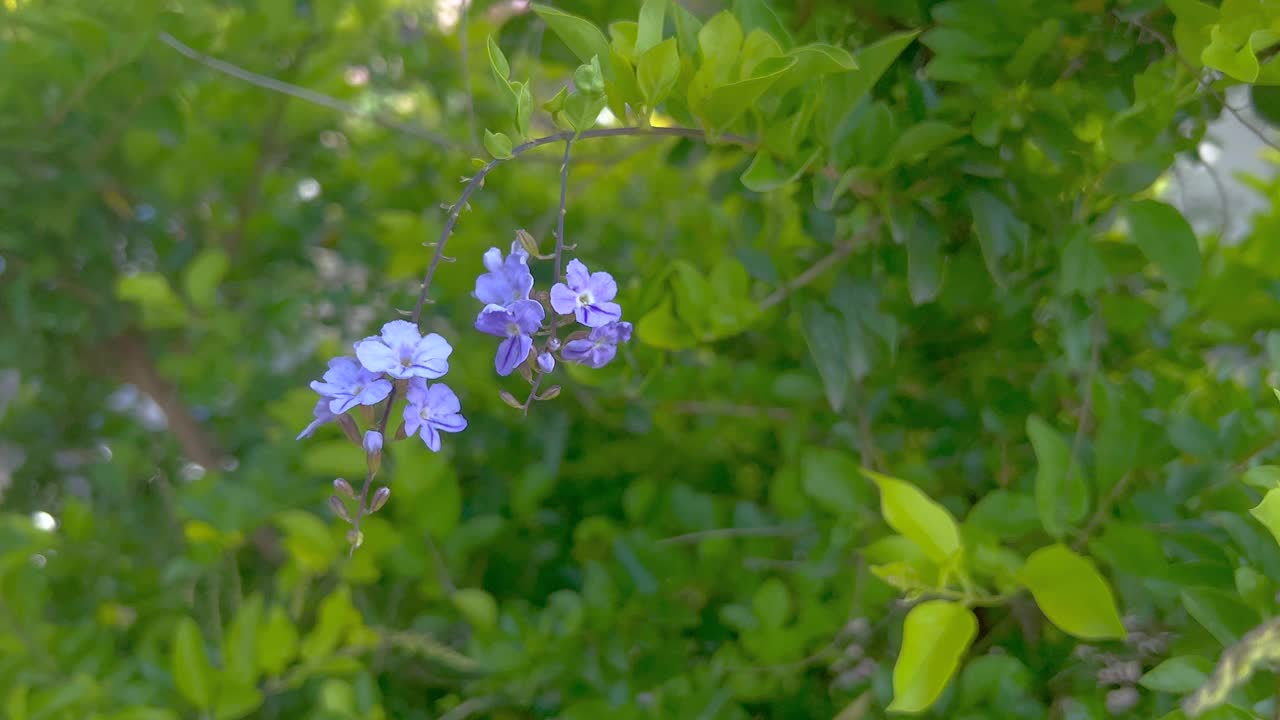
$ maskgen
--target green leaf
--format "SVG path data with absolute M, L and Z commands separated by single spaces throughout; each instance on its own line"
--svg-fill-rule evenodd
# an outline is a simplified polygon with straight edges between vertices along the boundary
M 662 32 L 669 0 L 645 0 L 640 10 L 633 55 L 639 57 L 662 42 Z
M 492 36 L 487 37 L 487 50 L 491 68 L 498 79 L 503 86 L 507 85 L 510 79 L 510 67 L 507 58 Z
M 1067 531 L 1070 525 L 1083 519 L 1088 510 L 1089 501 L 1087 485 L 1078 467 L 1072 467 L 1070 447 L 1059 433 L 1036 415 L 1028 416 L 1026 429 L 1037 458 L 1037 473 L 1035 483 L 1035 497 L 1038 511 L 1045 531 L 1055 538 L 1061 538 Z
M 747 169 L 740 178 L 744 186 L 755 192 L 767 192 L 787 185 L 798 180 L 821 154 L 821 149 L 816 149 L 796 168 L 780 169 L 768 151 L 763 149 L 758 151 Z
M 498 606 L 492 595 L 482 589 L 476 588 L 465 588 L 458 590 L 451 594 L 450 599 L 454 605 L 467 620 L 469 624 L 479 632 L 487 632 L 496 627 L 498 616 Z
M 216 292 L 230 266 L 227 254 L 221 248 L 206 248 L 197 255 L 187 267 L 184 276 L 184 288 L 188 298 L 194 306 L 203 309 L 212 308 L 216 302 Z
M 666 350 L 681 350 L 696 346 L 697 340 L 688 329 L 676 318 L 673 308 L 673 303 L 670 298 L 665 298 L 659 305 L 644 315 L 636 325 L 636 333 L 641 342 L 653 347 Z
M 118 278 L 115 289 L 116 296 L 121 300 L 136 304 L 141 311 L 143 327 L 159 329 L 184 326 L 189 320 L 188 310 L 164 276 L 154 272 L 144 272 Z
M 306 572 L 317 574 L 325 572 L 339 559 L 341 551 L 328 526 L 316 516 L 301 510 L 286 510 L 276 515 L 275 521 L 284 532 L 284 547 L 294 561 Z
M 793 611 L 793 605 L 791 596 L 785 584 L 777 578 L 768 578 L 756 591 L 753 597 L 752 606 L 755 614 L 763 627 L 771 629 L 780 629 L 786 624 Z
M 1262 465 L 1251 468 L 1245 472 L 1242 479 L 1244 483 L 1263 490 L 1269 490 L 1280 488 L 1280 466 L 1272 465 Z
M 945 566 L 962 547 L 956 522 L 947 509 L 910 483 L 862 467 L 861 472 L 879 486 L 881 497 L 881 512 L 887 524 L 899 533 L 915 542 L 934 563 Z
M 1095 441 L 1095 461 L 1097 486 L 1099 494 L 1110 490 L 1126 474 L 1130 472 L 1137 466 L 1143 420 L 1142 409 L 1139 404 L 1126 395 L 1119 386 L 1111 386 L 1107 389 L 1105 414 L 1098 426 Z
M 516 99 L 516 111 L 515 124 L 520 137 L 527 140 L 530 136 L 530 124 L 532 113 L 532 95 L 527 83 L 512 83 L 512 89 Z
M 610 44 L 600 29 L 590 22 L 582 18 L 545 5 L 535 4 L 530 5 L 534 11 L 562 41 L 581 62 L 590 62 L 593 57 L 599 57 L 606 78 L 612 78 L 612 68 L 610 62 Z
M 1006 286 L 1002 262 L 1019 248 L 1027 244 L 1030 232 L 1028 225 L 1016 216 L 1013 211 L 1003 200 L 988 192 L 982 190 L 969 193 L 968 202 L 973 218 L 973 233 L 978 239 L 989 274 L 999 286 Z
M 341 585 L 331 591 L 319 605 L 316 624 L 303 640 L 299 649 L 300 655 L 305 661 L 314 662 L 326 659 L 336 650 L 349 631 L 362 625 L 362 617 L 352 603 L 350 587 Z
M 904 622 L 901 648 L 893 669 L 893 700 L 887 709 L 891 712 L 917 713 L 928 709 L 937 699 L 958 669 L 961 661 L 977 633 L 977 619 L 971 610 L 961 604 L 943 600 L 932 600 L 918 604 L 909 611 Z
M 723 129 L 729 126 L 748 108 L 757 102 L 775 81 L 782 77 L 796 62 L 794 58 L 779 57 L 767 59 L 754 68 L 755 75 L 748 79 L 714 87 L 711 90 L 704 111 L 705 117 L 712 128 Z
M 268 677 L 278 677 L 296 656 L 298 644 L 298 633 L 294 624 L 283 607 L 274 604 L 268 611 L 266 621 L 256 638 L 255 647 L 256 664 Z
M 1079 231 L 1069 240 L 1063 250 L 1060 275 L 1060 292 L 1064 294 L 1077 293 L 1087 297 L 1104 287 L 1107 281 L 1107 271 L 1099 252 L 1085 231 Z
M 814 447 L 805 449 L 801 457 L 801 477 L 803 490 L 819 508 L 838 517 L 851 518 L 863 507 L 868 494 L 864 483 L 858 476 L 858 466 L 848 454 L 838 450 Z
M 1130 203 L 1126 214 L 1131 235 L 1144 254 L 1166 275 L 1172 285 L 1185 289 L 1197 285 L 1201 270 L 1201 258 L 1198 242 L 1189 224 L 1179 211 L 1171 206 L 1154 200 L 1141 200 Z
M 261 706 L 265 699 L 263 693 L 253 685 L 236 683 L 219 687 L 214 708 L 214 720 L 238 720 L 251 714 Z
M 849 108 L 851 112 L 871 90 L 902 52 L 920 34 L 919 29 L 886 36 L 878 41 L 855 52 L 853 56 L 857 69 L 848 76 L 841 99 Z
M 255 642 L 264 613 L 264 602 L 261 594 L 255 593 L 244 600 L 228 627 L 223 645 L 223 654 L 224 682 L 228 681 L 251 686 L 255 684 L 258 678 L 258 669 L 255 659 L 256 650 Z
M 1260 503 L 1249 511 L 1251 515 L 1267 528 L 1279 544 L 1280 542 L 1280 488 L 1268 490 Z
M 512 151 L 513 145 L 511 139 L 503 133 L 494 133 L 486 129 L 484 132 L 484 144 L 487 151 L 496 159 L 509 159 L 512 155 Z
M 1180 55 L 1198 69 L 1201 65 L 1201 57 L 1203 50 L 1210 44 L 1210 31 L 1219 21 L 1219 9 L 1213 5 L 1195 0 L 1166 0 L 1166 4 L 1175 16 L 1173 36 Z
M 827 310 L 819 303 L 810 301 L 802 308 L 801 317 L 805 338 L 812 358 L 822 379 L 827 399 L 833 411 L 839 412 L 843 406 L 852 377 L 848 363 L 849 347 L 845 332 L 845 324 L 833 313 Z
M 171 669 L 177 689 L 184 698 L 198 709 L 204 710 L 211 708 L 213 696 L 213 688 L 216 677 L 215 670 L 206 653 L 200 629 L 194 620 L 185 616 L 178 623 L 175 629 L 171 663 Z
M 636 79 L 647 108 L 653 109 L 667 98 L 679 77 L 681 67 L 676 38 L 669 38 L 653 46 L 639 57 L 636 67 Z
M 997 489 L 988 493 L 971 508 L 965 519 L 965 525 L 989 531 L 1000 537 L 1011 538 L 1022 536 L 1039 530 L 1040 525 L 1034 500 L 1028 494 L 1016 493 L 1002 489 Z
M 1151 690 L 1181 695 L 1196 690 L 1206 682 L 1213 668 L 1213 662 L 1206 657 L 1185 655 L 1168 658 L 1143 675 L 1138 684 Z
M 1029 556 L 1018 576 L 1032 594 L 1043 613 L 1058 628 L 1076 637 L 1087 640 L 1123 639 L 1126 635 L 1111 588 L 1092 561 L 1061 544 L 1056 544 L 1038 549 Z
M 746 79 L 752 77 L 756 68 L 764 61 L 773 58 L 780 57 L 784 54 L 782 48 L 773 37 L 760 30 L 754 30 L 747 35 L 742 47 L 739 69 L 737 79 Z
M 964 135 L 964 130 L 948 123 L 927 120 L 910 127 L 900 134 L 890 153 L 890 160 L 897 164 L 909 164 L 917 162 Z
M 757 30 L 768 34 L 774 38 L 784 47 L 791 47 L 794 42 L 789 31 L 767 0 L 733 0 L 732 9 L 733 14 L 741 23 L 747 33 Z
M 1183 606 L 1189 614 L 1224 646 L 1232 646 L 1252 629 L 1261 623 L 1261 618 L 1255 610 L 1244 603 L 1235 595 L 1216 588 L 1200 587 L 1184 588 L 1180 594 Z
M 736 64 L 743 41 L 743 31 L 736 18 L 727 10 L 714 15 L 698 32 L 698 40 L 703 66 L 700 70 L 708 69 L 714 85 L 728 80 L 730 69 Z

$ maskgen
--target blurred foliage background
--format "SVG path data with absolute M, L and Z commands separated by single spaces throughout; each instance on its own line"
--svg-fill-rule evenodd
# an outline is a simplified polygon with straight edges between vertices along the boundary
M 1280 369 L 1279 183 L 1247 177 L 1261 211 L 1234 219 L 1224 201 L 1191 229 L 1169 191 L 1176 162 L 1205 165 L 1208 126 L 1226 112 L 1272 148 L 1280 6 L 1243 0 L 825 0 L 644 3 L 677 65 L 645 67 L 637 36 L 656 26 L 637 1 L 567 0 L 549 11 L 519 0 L 0 0 L 0 714 L 11 720 L 233 718 L 877 718 L 898 710 L 946 719 L 1176 717 L 1280 717 L 1270 660 L 1280 571 L 1277 373 Z M 326 502 L 334 477 L 363 478 L 366 458 L 333 424 L 301 443 L 324 362 L 412 305 L 448 208 L 486 154 L 486 130 L 519 140 L 563 131 L 545 109 L 598 37 L 558 12 L 592 20 L 607 53 L 607 105 L 589 125 L 694 127 L 709 137 L 623 136 L 574 142 L 565 235 L 590 266 L 610 269 L 637 336 L 604 371 L 560 368 L 561 396 L 520 415 L 498 397 L 527 387 L 493 373 L 491 342 L 471 329 L 482 253 L 526 229 L 548 249 L 560 198 L 560 142 L 497 165 L 461 216 L 421 325 L 454 344 L 450 378 L 471 425 L 435 455 L 414 441 L 391 445 L 382 474 L 393 493 L 353 556 Z M 528 117 L 491 67 L 490 37 L 533 100 Z

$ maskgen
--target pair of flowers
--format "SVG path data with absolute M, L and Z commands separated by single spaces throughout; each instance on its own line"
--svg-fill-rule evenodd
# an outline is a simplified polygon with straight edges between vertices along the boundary
M 322 381 L 313 381 L 309 386 L 322 396 L 313 410 L 314 419 L 297 438 L 310 437 L 320 425 L 336 420 L 353 427 L 355 423 L 345 414 L 359 406 L 375 406 L 388 398 L 395 382 L 404 382 L 406 403 L 403 414 L 405 436 L 419 435 L 430 450 L 439 451 L 441 444 L 440 432 L 460 432 L 467 427 L 457 396 L 446 384 L 426 382 L 443 377 L 448 371 L 452 346 L 436 332 L 422 336 L 415 324 L 404 320 L 394 320 L 383 325 L 380 335 L 365 338 L 354 345 L 355 357 L 343 356 L 331 359 Z M 370 455 L 381 452 L 383 438 L 375 429 L 365 434 L 363 445 Z
M 495 355 L 495 369 L 500 376 L 507 376 L 528 359 L 534 347 L 533 336 L 542 330 L 547 311 L 542 303 L 529 297 L 535 282 L 528 264 L 529 253 L 517 239 L 505 259 L 498 247 L 491 248 L 482 256 L 487 272 L 477 277 L 474 296 L 486 304 L 475 320 L 475 328 L 481 332 L 503 338 Z M 565 282 L 557 282 L 551 289 L 548 299 L 552 310 L 561 315 L 572 315 L 590 331 L 571 334 L 562 347 L 553 332 L 544 350 L 535 357 L 536 368 L 545 373 L 554 369 L 556 350 L 562 360 L 596 368 L 602 367 L 615 358 L 618 344 L 629 341 L 632 329 L 631 323 L 621 321 L 621 308 L 614 300 L 618 285 L 608 272 L 591 273 L 581 261 L 574 259 L 568 263 Z

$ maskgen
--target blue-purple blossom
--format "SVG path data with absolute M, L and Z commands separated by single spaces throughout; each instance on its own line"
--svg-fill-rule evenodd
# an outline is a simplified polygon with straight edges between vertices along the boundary
M 487 305 L 497 305 L 506 307 L 517 301 L 527 300 L 534 283 L 534 279 L 528 266 L 529 253 L 520 245 L 519 241 L 514 241 L 511 246 L 510 254 L 504 259 L 500 250 L 494 246 L 484 253 L 483 260 L 487 272 L 478 277 L 475 284 L 474 296 Z
M 555 284 L 550 293 L 551 305 L 556 312 L 562 314 L 573 313 L 581 324 L 593 329 L 621 319 L 621 307 L 613 301 L 617 291 L 617 284 L 608 272 L 589 273 L 588 268 L 576 258 L 567 265 L 566 282 Z
M 601 368 L 615 358 L 618 344 L 628 342 L 632 333 L 632 326 L 630 322 L 621 321 L 611 323 L 592 329 L 587 337 L 568 341 L 560 353 L 564 360 L 594 368 Z
M 383 436 L 381 432 L 374 430 L 367 430 L 364 436 L 363 447 L 367 455 L 372 455 L 381 454 L 383 447 Z
M 448 372 L 448 358 L 452 351 L 451 345 L 440 335 L 431 333 L 423 337 L 414 323 L 402 320 L 394 320 L 383 325 L 380 336 L 371 336 L 355 344 L 355 352 L 364 368 L 375 373 L 385 373 L 396 379 L 416 378 L 437 379 Z
M 387 397 L 392 390 L 392 382 L 381 377 L 380 373 L 371 371 L 351 357 L 338 357 L 329 361 L 328 368 L 321 381 L 312 381 L 309 386 L 329 401 L 329 409 L 332 414 L 339 415 L 358 405 L 375 405 Z M 318 412 L 316 418 L 320 419 Z
M 314 420 L 295 438 L 299 440 L 312 437 L 316 429 L 322 425 L 332 421 L 338 417 L 330 409 L 331 398 L 321 397 L 317 402 L 313 410 Z
M 440 432 L 459 433 L 467 427 L 467 421 L 460 413 L 460 403 L 456 395 L 447 385 L 440 383 L 430 385 L 420 378 L 413 378 L 409 382 L 406 394 L 407 405 L 404 410 L 405 431 L 407 435 L 419 434 L 429 449 L 433 451 L 439 451 L 441 445 Z
M 549 352 L 542 352 L 536 359 L 538 367 L 545 373 L 549 373 L 553 371 L 555 366 L 555 357 Z
M 495 356 L 495 366 L 499 375 L 507 376 L 527 357 L 533 345 L 532 334 L 538 331 L 545 316 L 545 311 L 541 304 L 532 300 L 517 300 L 507 307 L 495 304 L 487 305 L 478 315 L 474 325 L 477 330 L 492 335 L 505 338 L 500 345 Z

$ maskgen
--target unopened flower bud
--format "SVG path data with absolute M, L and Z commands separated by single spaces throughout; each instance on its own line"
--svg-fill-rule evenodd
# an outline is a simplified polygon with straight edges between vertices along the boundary
M 338 416 L 337 421 L 344 433 L 350 440 L 358 445 L 361 444 L 362 440 L 358 427 L 354 419 L 347 413 Z
M 382 457 L 383 441 L 383 436 L 381 432 L 374 430 L 368 430 L 364 437 L 363 447 L 367 456 L 369 470 L 371 474 L 376 474 L 380 467 Z
M 531 255 L 535 257 L 540 257 L 540 252 L 539 247 L 537 242 L 532 235 L 523 229 L 518 229 L 516 232 L 517 239 L 521 246 Z
M 357 530 L 353 529 L 347 532 L 346 539 L 353 549 L 361 546 L 363 542 L 363 533 Z
M 550 352 L 544 352 L 537 356 L 537 364 L 540 370 L 545 373 L 549 373 L 553 371 L 555 366 L 555 360 Z
M 384 506 L 389 499 L 391 493 L 389 487 L 380 487 L 374 494 L 370 502 L 369 513 L 376 512 Z
M 561 391 L 561 386 L 557 385 L 548 389 L 537 398 L 540 400 L 551 400 L 557 397 Z
M 547 346 L 548 350 L 553 352 L 559 350 L 561 346 L 560 340 L 556 337 L 552 337 L 547 341 Z
M 500 396 L 503 401 L 510 406 L 516 409 L 523 410 L 525 405 L 519 401 L 509 392 L 504 390 L 500 392 Z
M 337 478 L 333 481 L 333 485 L 335 492 L 350 499 L 355 499 L 355 494 L 353 488 L 344 478 Z
M 335 515 L 347 522 L 350 524 L 351 520 L 346 507 L 341 498 L 335 495 L 329 497 L 329 504 Z

